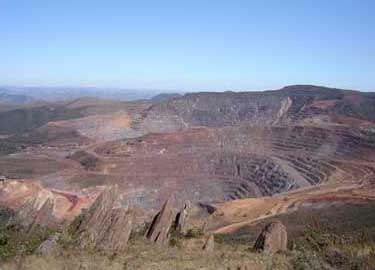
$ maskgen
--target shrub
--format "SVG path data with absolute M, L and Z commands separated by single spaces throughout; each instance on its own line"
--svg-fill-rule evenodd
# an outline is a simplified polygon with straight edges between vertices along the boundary
M 198 238 L 203 235 L 203 233 L 201 229 L 199 228 L 192 228 L 188 230 L 185 236 L 187 238 Z
M 32 231 L 28 231 L 24 228 L 20 226 L 9 226 L 1 228 L 0 234 L 0 259 L 7 259 L 13 257 L 17 255 L 26 255 L 31 254 L 38 248 L 40 244 L 50 236 L 53 232 L 52 230 L 38 226 L 35 226 Z

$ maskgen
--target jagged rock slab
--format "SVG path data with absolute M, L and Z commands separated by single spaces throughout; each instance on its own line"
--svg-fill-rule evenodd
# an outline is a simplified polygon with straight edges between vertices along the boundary
M 52 199 L 50 198 L 48 198 L 36 214 L 34 222 L 34 224 L 38 224 L 38 225 L 46 227 L 50 224 L 53 217 L 54 203 Z
M 191 205 L 190 201 L 186 201 L 182 207 L 180 211 L 176 216 L 176 222 L 175 220 L 176 227 L 176 231 L 181 234 L 185 235 L 188 231 L 189 227 L 189 225 L 188 221 L 191 210 Z
M 47 227 L 56 225 L 56 221 L 54 215 L 53 217 L 54 203 L 51 198 L 47 198 L 39 209 L 38 204 L 37 198 L 31 199 L 26 201 L 18 211 L 17 213 L 17 217 L 23 226 L 25 226 L 28 230 L 32 230 L 36 226 Z
M 108 252 L 113 252 L 121 250 L 126 246 L 131 233 L 133 218 L 128 209 L 119 207 L 118 203 L 119 197 L 119 192 L 117 186 L 113 186 L 102 192 L 89 209 L 85 211 L 73 221 L 70 226 L 69 231 L 77 236 L 76 245 L 83 249 L 93 249 Z
M 285 251 L 287 248 L 287 234 L 286 227 L 279 221 L 275 221 L 266 225 L 257 239 L 254 246 L 255 250 L 261 250 L 267 252 L 275 253 L 281 251 Z
M 175 214 L 171 204 L 170 200 L 167 200 L 160 211 L 155 216 L 149 228 L 146 233 L 146 238 L 155 243 L 163 245 L 167 245 L 169 241 L 170 231 L 171 228 L 175 219 Z

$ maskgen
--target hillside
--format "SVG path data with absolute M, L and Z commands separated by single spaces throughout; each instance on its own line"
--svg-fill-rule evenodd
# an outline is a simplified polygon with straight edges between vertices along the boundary
M 293 217 L 303 217 L 303 213 L 313 213 L 320 220 L 327 220 L 326 215 L 318 215 L 319 209 L 330 212 L 335 206 L 341 211 L 339 230 L 349 218 L 344 209 L 362 209 L 368 214 L 366 205 L 373 205 L 375 184 L 375 93 L 367 93 L 308 85 L 295 85 L 276 90 L 260 92 L 208 92 L 158 96 L 153 99 L 128 102 L 105 100 L 87 97 L 69 101 L 21 105 L 0 111 L 0 172 L 6 179 L 0 186 L 0 203 L 16 212 L 23 209 L 29 200 L 50 200 L 59 206 L 50 213 L 55 223 L 63 224 L 77 216 L 81 209 L 91 204 L 102 190 L 109 186 L 117 186 L 120 192 L 119 209 L 130 207 L 135 214 L 133 228 L 139 228 L 151 221 L 153 216 L 169 198 L 172 209 L 178 209 L 188 201 L 192 204 L 191 224 L 199 231 L 196 243 L 182 240 L 184 248 L 200 246 L 203 237 L 213 233 L 221 241 L 220 248 L 235 253 L 228 245 L 241 243 L 240 238 L 254 240 L 253 229 L 276 217 L 286 223 L 294 240 L 301 236 L 301 224 L 293 226 Z M 121 220 L 121 213 L 116 212 L 114 220 Z M 287 264 L 287 260 L 283 253 L 279 259 Z M 241 253 L 247 249 L 240 244 Z M 336 229 L 329 233 L 342 233 Z M 242 233 L 248 229 L 251 235 Z M 192 258 L 198 255 L 192 251 Z

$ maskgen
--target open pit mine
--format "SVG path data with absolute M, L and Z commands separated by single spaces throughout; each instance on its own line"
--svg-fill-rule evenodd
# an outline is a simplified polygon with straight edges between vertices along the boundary
M 181 95 L 165 95 L 147 100 L 125 102 L 86 98 L 57 102 L 36 102 L 7 106 L 0 110 L 0 181 L 1 229 L 12 235 L 8 226 L 20 226 L 22 233 L 39 236 L 38 244 L 24 251 L 26 256 L 20 269 L 31 269 L 32 264 L 48 265 L 48 256 L 56 256 L 54 261 L 58 266 L 60 258 L 72 257 L 70 269 L 221 269 L 221 262 L 227 263 L 229 269 L 269 269 L 267 265 L 277 264 L 276 269 L 290 269 L 300 259 L 299 240 L 318 246 L 314 251 L 319 255 L 322 250 L 342 263 L 327 261 L 320 269 L 344 269 L 347 250 L 335 246 L 341 239 L 327 243 L 315 235 L 327 225 L 339 236 L 368 227 L 367 239 L 375 239 L 375 94 L 309 85 L 295 85 L 276 90 L 257 92 L 206 92 Z M 0 252 L 4 261 L 4 269 L 12 269 L 17 262 L 7 259 L 21 252 L 8 246 L 11 238 L 0 232 Z M 363 256 L 367 258 L 375 257 L 374 245 L 364 251 Z M 100 254 L 94 259 L 87 250 L 96 251 Z M 156 256 L 162 261 L 158 264 L 152 260 Z M 343 236 L 348 246 L 355 245 Z M 133 254 L 143 254 L 141 259 Z

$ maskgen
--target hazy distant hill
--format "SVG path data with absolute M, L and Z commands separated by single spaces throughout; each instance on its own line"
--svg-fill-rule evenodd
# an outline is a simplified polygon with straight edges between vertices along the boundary
M 177 93 L 161 93 L 151 98 L 150 101 L 151 103 L 155 104 L 167 101 L 171 99 L 177 98 L 182 96 L 181 94 Z
M 162 90 L 154 90 L 132 89 L 108 88 L 84 87 L 28 87 L 8 86 L 0 87 L 0 96 L 2 92 L 7 95 L 8 99 L 19 100 L 25 99 L 23 100 L 33 99 L 38 100 L 53 101 L 70 99 L 74 99 L 82 97 L 93 97 L 105 99 L 129 101 L 131 100 L 144 99 L 148 99 L 163 92 Z
M 23 94 L 13 94 L 6 89 L 2 88 L 0 88 L 0 101 L 6 103 L 22 104 L 25 103 L 33 101 L 34 99 L 30 96 Z

